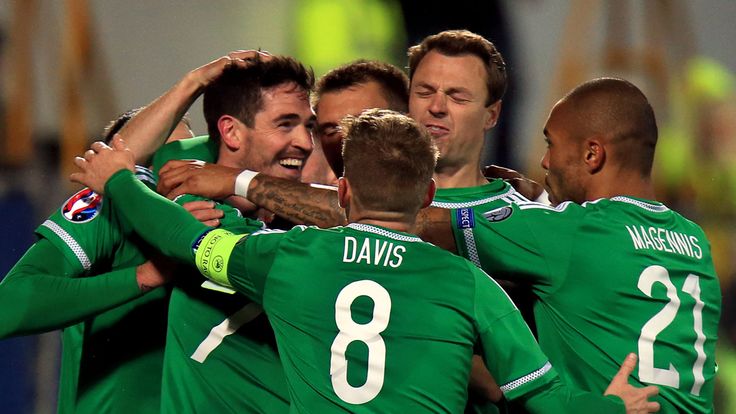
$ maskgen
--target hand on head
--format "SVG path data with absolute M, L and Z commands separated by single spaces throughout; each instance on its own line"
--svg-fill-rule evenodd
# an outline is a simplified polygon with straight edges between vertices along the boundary
M 257 60 L 262 61 L 270 60 L 273 56 L 268 52 L 257 50 L 237 50 L 231 52 L 224 56 L 202 66 L 190 72 L 188 76 L 193 76 L 203 88 L 208 85 L 222 74 L 225 69 L 232 66 L 246 67 L 253 62 Z

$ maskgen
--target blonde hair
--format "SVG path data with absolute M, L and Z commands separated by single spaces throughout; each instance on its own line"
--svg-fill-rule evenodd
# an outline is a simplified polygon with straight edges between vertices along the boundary
M 354 195 L 361 206 L 368 209 L 405 213 L 416 213 L 424 202 L 428 186 L 432 177 L 438 155 L 437 149 L 427 132 L 412 119 L 395 111 L 376 109 L 369 109 L 357 116 L 346 117 L 341 123 L 345 136 L 343 143 L 344 175 L 351 183 Z

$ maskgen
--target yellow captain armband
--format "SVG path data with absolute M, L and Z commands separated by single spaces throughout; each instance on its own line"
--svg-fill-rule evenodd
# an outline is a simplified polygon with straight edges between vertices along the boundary
M 198 245 L 195 255 L 195 262 L 198 269 L 205 277 L 225 286 L 232 287 L 228 279 L 227 274 L 228 263 L 233 249 L 238 242 L 245 236 L 241 234 L 237 235 L 222 229 L 216 229 L 207 233 Z

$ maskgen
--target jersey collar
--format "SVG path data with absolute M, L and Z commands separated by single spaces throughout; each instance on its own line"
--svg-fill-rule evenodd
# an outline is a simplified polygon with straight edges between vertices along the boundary
M 658 213 L 670 211 L 668 207 L 661 203 L 647 200 L 639 199 L 634 198 L 625 196 L 617 196 L 609 199 L 612 201 L 622 202 L 636 206 L 649 211 Z
M 387 237 L 396 240 L 410 242 L 423 242 L 420 238 L 409 234 L 396 232 L 385 228 L 380 227 L 367 224 L 357 223 L 350 223 L 346 226 L 359 231 L 371 233 Z

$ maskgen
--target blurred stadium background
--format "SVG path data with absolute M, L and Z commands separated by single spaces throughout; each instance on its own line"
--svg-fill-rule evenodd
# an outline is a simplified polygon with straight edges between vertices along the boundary
M 732 0 L 654 1 L 618 0 L 458 0 L 451 1 L 343 0 L 148 0 L 7 0 L 0 2 L 0 231 L 0 275 L 4 275 L 34 240 L 33 229 L 77 188 L 65 179 L 72 167 L 72 157 L 83 152 L 108 121 L 127 109 L 146 104 L 165 91 L 187 71 L 235 49 L 258 48 L 299 57 L 319 75 L 334 66 L 360 57 L 381 59 L 404 67 L 406 48 L 428 34 L 451 28 L 467 28 L 490 38 L 506 57 L 512 80 L 499 126 L 489 138 L 487 161 L 511 166 L 538 180 L 543 175 L 538 163 L 543 151 L 541 127 L 552 104 L 573 85 L 596 76 L 613 75 L 629 78 L 646 92 L 654 104 L 661 132 L 655 170 L 660 200 L 702 225 L 710 237 L 724 295 L 723 320 L 718 359 L 720 365 L 717 412 L 736 413 L 736 328 L 734 307 L 736 264 L 736 51 L 736 2 Z M 60 337 L 55 333 L 0 341 L 0 413 L 54 413 Z M 195 133 L 205 133 L 199 102 L 190 111 Z

